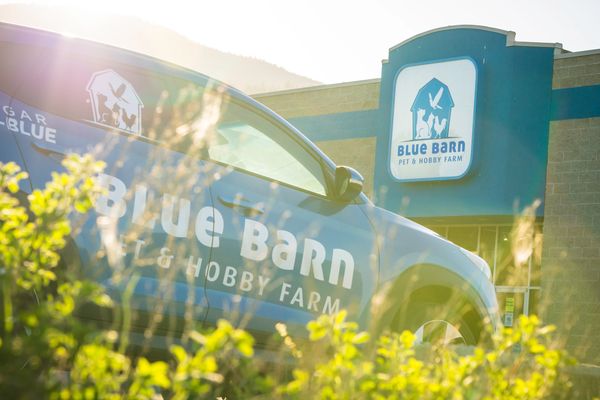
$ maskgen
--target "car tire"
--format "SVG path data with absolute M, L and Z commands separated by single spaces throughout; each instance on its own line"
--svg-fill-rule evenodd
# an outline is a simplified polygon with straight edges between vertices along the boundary
M 408 330 L 415 334 L 417 344 L 426 343 L 448 345 L 477 345 L 481 335 L 480 327 L 471 321 L 471 314 L 467 307 L 460 305 L 451 306 L 447 303 L 427 301 L 411 301 L 399 310 L 392 323 L 391 330 L 399 332 Z

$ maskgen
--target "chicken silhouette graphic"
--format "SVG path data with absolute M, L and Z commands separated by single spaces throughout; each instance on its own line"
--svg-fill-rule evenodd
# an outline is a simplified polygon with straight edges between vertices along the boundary
M 125 122 L 126 127 L 128 130 L 132 130 L 132 128 L 136 121 L 137 117 L 134 113 L 128 116 L 125 110 L 123 108 L 122 110 L 121 118 L 123 122 L 124 124 Z
M 433 99 L 431 93 L 428 93 L 430 106 L 431 106 L 432 110 L 441 109 L 443 108 L 437 104 L 439 103 L 439 102 L 443 94 L 444 88 L 440 87 L 437 93 Z
M 447 123 L 447 119 L 444 118 L 440 123 L 438 116 L 435 116 L 434 122 L 433 124 L 433 128 L 436 137 L 440 137 L 440 136 L 445 128 Z

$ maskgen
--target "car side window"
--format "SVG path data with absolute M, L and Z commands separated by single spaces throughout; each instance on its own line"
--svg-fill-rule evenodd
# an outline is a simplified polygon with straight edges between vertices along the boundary
M 292 139 L 286 131 L 250 109 L 235 102 L 229 102 L 215 130 L 216 138 L 208 147 L 208 155 L 212 160 L 229 165 L 239 169 L 319 195 L 326 195 L 326 185 L 321 165 L 315 158 L 298 143 Z

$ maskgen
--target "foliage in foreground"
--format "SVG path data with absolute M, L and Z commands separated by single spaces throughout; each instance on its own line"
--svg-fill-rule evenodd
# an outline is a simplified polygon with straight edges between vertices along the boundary
M 309 340 L 302 344 L 295 343 L 281 323 L 277 327 L 281 363 L 271 364 L 259 361 L 255 356 L 253 339 L 249 334 L 221 320 L 215 329 L 202 333 L 188 332 L 193 344 L 190 348 L 171 346 L 169 360 L 151 362 L 146 358 L 117 351 L 118 335 L 115 331 L 98 331 L 73 317 L 79 306 L 89 301 L 105 307 L 111 304 L 110 299 L 97 284 L 80 280 L 66 269 L 58 272 L 59 252 L 71 230 L 68 216 L 74 211 L 84 213 L 89 210 L 97 193 L 92 179 L 103 167 L 88 157 L 69 156 L 64 163 L 68 173 L 55 175 L 44 191 L 34 191 L 28 198 L 28 211 L 15 198 L 19 180 L 26 177 L 14 164 L 0 165 L 0 281 L 2 285 L 2 321 L 0 340 L 0 393 L 7 398 L 115 399 L 196 398 L 308 398 L 349 399 L 359 398 L 448 399 L 536 399 L 567 392 L 568 383 L 561 371 L 571 360 L 551 343 L 551 327 L 543 327 L 537 317 L 521 318 L 516 329 L 506 329 L 494 336 L 492 347 L 463 349 L 432 346 L 415 346 L 415 337 L 409 332 L 385 334 L 374 339 L 347 320 L 344 311 L 334 316 L 323 316 L 308 324 Z
M 311 358 L 301 361 L 301 367 L 294 370 L 294 379 L 283 387 L 283 392 L 304 397 L 315 393 L 322 398 L 427 399 L 532 399 L 545 398 L 568 388 L 569 383 L 560 374 L 560 370 L 571 362 L 565 353 L 550 346 L 550 334 L 553 327 L 543 327 L 536 317 L 521 317 L 517 329 L 506 329 L 494 336 L 491 348 L 451 348 L 443 346 L 415 346 L 415 336 L 409 332 L 384 334 L 376 340 L 374 352 L 366 350 L 362 345 L 370 340 L 366 332 L 359 332 L 355 323 L 347 322 L 343 312 L 333 317 L 324 316 L 308 324 L 310 340 L 323 347 L 323 357 L 318 360 Z

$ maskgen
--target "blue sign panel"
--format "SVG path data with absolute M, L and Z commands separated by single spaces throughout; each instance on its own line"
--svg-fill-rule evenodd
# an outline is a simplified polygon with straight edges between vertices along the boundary
M 517 208 L 544 198 L 553 67 L 555 45 L 514 42 L 514 33 L 478 26 L 460 26 L 439 29 L 421 34 L 389 50 L 389 60 L 383 63 L 380 96 L 380 125 L 378 129 L 374 188 L 376 204 L 411 217 L 488 216 L 511 216 Z M 538 215 L 543 215 L 543 206 L 538 209 Z

